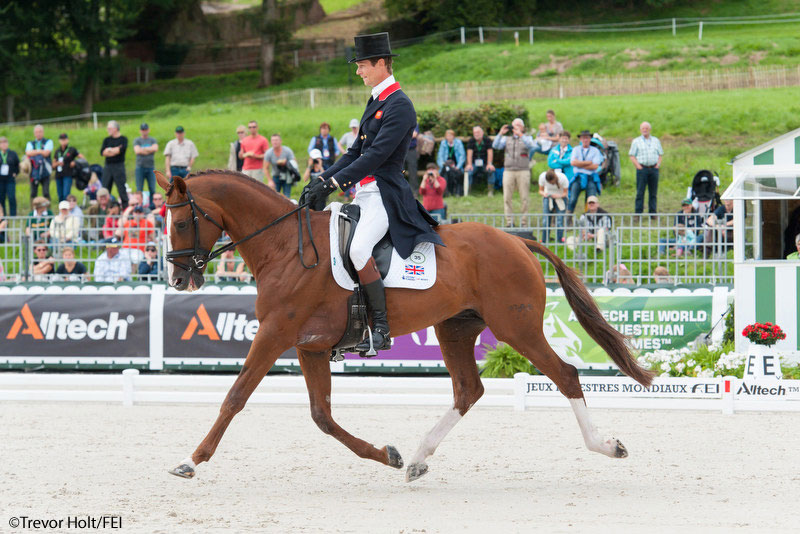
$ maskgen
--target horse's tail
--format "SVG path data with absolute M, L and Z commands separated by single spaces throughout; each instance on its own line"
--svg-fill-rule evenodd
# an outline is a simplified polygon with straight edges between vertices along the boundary
M 645 386 L 649 386 L 653 378 L 653 373 L 641 367 L 632 356 L 627 338 L 608 323 L 603 316 L 596 303 L 575 271 L 569 267 L 556 255 L 550 250 L 538 242 L 521 238 L 532 252 L 543 255 L 554 266 L 567 300 L 585 331 L 600 345 L 616 364 L 623 373 Z

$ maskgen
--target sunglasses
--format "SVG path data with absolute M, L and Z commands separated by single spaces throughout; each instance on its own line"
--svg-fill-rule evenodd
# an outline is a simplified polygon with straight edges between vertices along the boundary
M 148 252 L 156 252 L 156 248 L 155 248 L 150 247 L 145 249 Z
M 47 252 L 48 249 L 46 248 L 36 248 L 35 251 L 38 252 Z
M 258 127 L 256 126 L 248 126 L 249 129 L 255 129 Z

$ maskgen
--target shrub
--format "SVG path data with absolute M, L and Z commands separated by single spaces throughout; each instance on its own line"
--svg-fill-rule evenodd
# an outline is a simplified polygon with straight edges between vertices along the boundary
M 480 105 L 476 108 L 440 109 L 423 110 L 418 112 L 418 120 L 420 131 L 432 130 L 436 137 L 443 137 L 446 130 L 451 129 L 455 131 L 457 136 L 465 137 L 471 135 L 473 126 L 478 125 L 482 126 L 488 135 L 494 135 L 505 124 L 509 124 L 515 118 L 520 117 L 529 126 L 529 116 L 528 111 L 525 107 L 506 103 L 489 103 Z
M 485 362 L 481 369 L 481 376 L 489 378 L 512 378 L 514 374 L 522 372 L 530 374 L 541 374 L 532 363 L 508 345 L 504 343 L 500 343 L 494 348 L 484 346 L 488 349 L 485 356 Z

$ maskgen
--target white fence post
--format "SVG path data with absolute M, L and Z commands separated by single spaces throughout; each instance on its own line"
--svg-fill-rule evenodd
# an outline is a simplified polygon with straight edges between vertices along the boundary
M 676 20 L 674 17 L 672 20 L 672 35 L 675 36 L 676 36 Z
M 533 26 L 529 26 L 529 42 L 532 46 L 534 43 L 534 30 Z
M 460 29 L 461 44 L 464 45 L 465 43 L 465 28 L 463 25 Z
M 98 129 L 98 123 L 97 116 L 97 112 L 93 112 L 92 114 L 93 122 L 93 129 L 96 130 Z
M 732 376 L 724 376 L 722 379 L 722 413 L 726 415 L 730 415 L 734 413 L 734 390 L 736 383 L 736 378 Z
M 315 89 L 310 87 L 309 92 L 310 108 L 315 110 Z
M 123 406 L 128 407 L 133 406 L 135 389 L 134 382 L 139 373 L 138 369 L 126 369 L 122 371 L 123 385 Z
M 483 28 L 482 26 L 479 26 L 479 41 L 482 45 L 484 43 Z
M 295 68 L 299 67 L 299 54 L 298 50 L 294 50 L 293 52 L 293 56 L 294 66 Z
M 700 21 L 699 24 L 699 32 L 698 39 L 701 40 L 702 40 L 703 30 L 703 21 Z
M 516 31 L 514 33 L 515 46 L 519 47 L 519 33 L 520 32 Z
M 526 408 L 526 385 L 527 381 L 530 376 L 528 373 L 516 373 L 514 376 L 514 411 L 524 411 Z

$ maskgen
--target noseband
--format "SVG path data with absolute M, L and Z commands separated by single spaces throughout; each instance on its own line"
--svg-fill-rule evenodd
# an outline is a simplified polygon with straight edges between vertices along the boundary
M 319 262 L 319 256 L 314 241 L 310 223 L 310 210 L 306 209 L 306 226 L 310 240 L 316 259 L 312 265 L 306 265 L 303 259 L 303 230 L 301 210 L 307 207 L 307 202 L 300 205 L 293 210 L 279 217 L 263 227 L 235 242 L 231 242 L 213 251 L 201 248 L 199 234 L 199 214 L 224 232 L 223 226 L 219 223 L 197 204 L 190 191 L 186 190 L 187 201 L 174 204 L 165 204 L 167 208 L 176 208 L 189 205 L 192 213 L 192 221 L 194 229 L 194 241 L 193 248 L 184 249 L 166 252 L 165 259 L 174 265 L 183 269 L 191 275 L 196 273 L 202 277 L 202 272 L 208 263 L 225 252 L 252 238 L 292 215 L 298 212 L 298 250 L 302 266 L 307 269 L 315 268 Z M 177 261 L 177 258 L 188 256 L 192 259 L 190 264 Z

